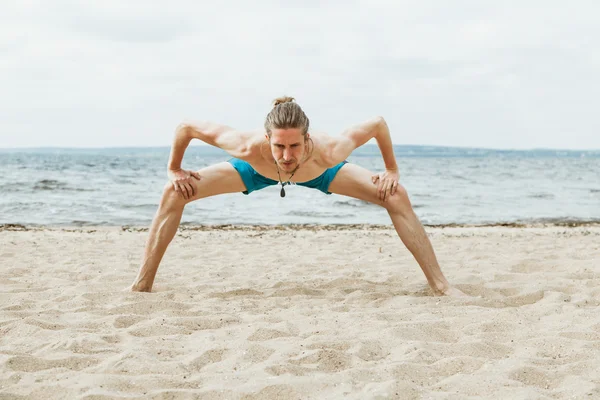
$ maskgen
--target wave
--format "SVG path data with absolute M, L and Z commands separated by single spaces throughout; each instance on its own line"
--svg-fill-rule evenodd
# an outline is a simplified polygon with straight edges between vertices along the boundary
M 355 199 L 357 200 L 352 199 L 354 200 L 342 200 L 334 201 L 333 205 L 335 206 L 350 207 L 355 208 L 372 205 L 372 204 L 366 201 Z
M 333 206 L 349 207 L 354 208 L 358 208 L 368 206 L 372 206 L 376 207 L 376 205 L 366 201 L 355 199 L 357 200 L 348 200 L 334 201 Z M 413 209 L 422 208 L 426 206 L 421 204 L 416 204 L 412 204 Z
M 38 181 L 34 184 L 33 189 L 36 190 L 58 190 L 62 189 L 68 185 L 64 182 L 62 182 L 55 180 L 48 179 L 45 179 Z
M 74 191 L 78 192 L 91 191 L 95 191 L 95 189 L 75 187 L 69 187 L 67 183 L 56 180 L 48 179 L 45 179 L 35 182 L 32 189 L 39 191 Z M 20 191 L 23 189 L 12 190 L 15 191 Z
M 72 220 L 70 224 L 66 224 L 69 225 L 78 227 L 103 226 L 109 225 L 109 221 L 104 221 L 96 222 L 81 220 Z
M 117 205 L 120 207 L 124 209 L 134 209 L 132 210 L 139 209 L 155 209 L 159 206 L 159 202 L 157 201 L 156 203 L 148 204 L 125 204 Z M 194 209 L 197 210 L 199 209 Z
M 338 214 L 330 212 L 307 211 L 299 211 L 296 210 L 288 212 L 284 215 L 290 216 L 309 217 L 332 218 L 346 218 L 350 215 L 348 214 Z

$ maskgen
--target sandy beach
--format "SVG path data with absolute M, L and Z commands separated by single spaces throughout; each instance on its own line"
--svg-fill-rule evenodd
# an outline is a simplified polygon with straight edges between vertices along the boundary
M 345 227 L 181 229 L 169 249 L 158 272 L 153 293 L 133 293 L 126 290 L 136 276 L 147 232 L 130 228 L 27 228 L 5 226 L 0 232 L 0 399 L 447 399 L 488 398 L 527 399 L 600 398 L 600 226 L 572 226 L 427 228 L 448 281 L 472 297 L 465 299 L 432 297 L 420 268 L 390 227 L 351 226 Z

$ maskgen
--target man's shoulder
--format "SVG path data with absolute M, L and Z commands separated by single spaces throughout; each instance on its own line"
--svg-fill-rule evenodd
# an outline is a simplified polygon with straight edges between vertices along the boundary
M 326 168 L 330 168 L 338 164 L 334 156 L 334 150 L 337 142 L 340 138 L 333 137 L 324 132 L 316 132 L 311 134 L 311 139 L 313 139 L 314 147 L 314 158 L 316 163 L 322 167 Z
M 242 133 L 240 133 L 247 137 L 247 141 L 248 145 L 247 151 L 244 160 L 249 162 L 258 160 L 262 158 L 262 153 L 265 151 L 269 151 L 267 142 L 265 138 L 265 134 L 264 130 L 254 130 L 250 131 L 246 131 Z

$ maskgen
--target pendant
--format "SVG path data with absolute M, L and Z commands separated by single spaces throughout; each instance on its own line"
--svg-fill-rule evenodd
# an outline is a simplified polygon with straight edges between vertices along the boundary
M 283 185 L 280 192 L 280 195 L 282 198 L 285 197 L 286 193 L 285 195 L 285 191 Z

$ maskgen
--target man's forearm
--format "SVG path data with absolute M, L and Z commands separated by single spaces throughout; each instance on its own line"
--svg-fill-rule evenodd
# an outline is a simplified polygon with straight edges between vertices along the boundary
M 393 146 L 388 126 L 384 119 L 382 118 L 377 131 L 375 137 L 383 158 L 386 169 L 391 170 L 398 169 L 393 148 Z
M 177 170 L 181 169 L 181 165 L 185 151 L 191 140 L 192 136 L 190 135 L 187 127 L 183 126 L 184 127 L 179 127 L 176 131 L 171 149 L 168 165 L 168 170 Z

